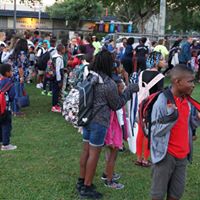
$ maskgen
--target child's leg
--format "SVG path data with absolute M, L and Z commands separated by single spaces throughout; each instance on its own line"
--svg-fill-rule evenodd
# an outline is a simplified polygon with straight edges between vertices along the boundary
M 52 106 L 54 106 L 58 105 L 59 91 L 60 90 L 58 84 L 56 80 L 53 82 L 52 91 Z
M 106 162 L 106 168 L 105 173 L 107 176 L 107 180 L 110 181 L 112 180 L 114 171 L 115 163 L 117 155 L 118 149 L 116 148 L 110 148 L 110 153 L 107 161 Z
M 2 143 L 2 133 L 1 122 L 0 125 L 0 143 Z
M 89 155 L 89 144 L 88 142 L 84 142 L 83 145 L 83 149 L 80 159 L 80 178 L 83 179 L 85 178 L 86 165 Z
M 86 165 L 85 178 L 84 185 L 89 186 L 91 186 L 93 180 L 94 174 L 95 176 L 96 169 L 100 154 L 102 147 L 95 147 L 90 145 L 89 148 L 89 155 Z
M 163 200 L 166 195 L 166 193 L 169 199 L 172 197 L 176 199 L 181 199 L 182 194 L 183 194 L 185 183 L 185 174 L 187 162 L 187 158 L 179 160 L 169 154 L 167 154 L 164 159 L 160 162 L 153 165 L 152 170 L 152 178 L 151 191 L 151 195 L 153 200 Z
M 49 82 L 49 91 L 52 92 L 52 88 L 53 82 L 51 79 Z
M 144 147 L 143 145 L 144 149 L 144 162 L 148 162 L 148 159 L 150 155 L 150 150 L 148 146 L 148 138 L 144 137 Z
M 6 146 L 10 144 L 10 137 L 12 128 L 11 123 L 11 114 L 10 112 L 6 115 L 9 115 L 5 118 L 7 119 L 1 124 L 2 130 L 2 142 L 3 146 Z
M 43 90 L 46 91 L 47 79 L 48 78 L 44 77 L 43 86 Z
M 144 138 L 145 137 L 141 126 L 139 122 L 138 124 L 138 132 L 136 142 L 136 147 L 137 161 L 140 162 L 142 161 L 143 144 Z
M 177 200 L 181 199 L 184 192 L 185 185 L 186 173 L 186 169 L 188 161 L 187 162 L 187 157 L 184 159 L 178 159 L 174 158 L 175 160 L 175 165 L 172 176 L 171 175 L 170 183 L 168 187 L 167 200 Z

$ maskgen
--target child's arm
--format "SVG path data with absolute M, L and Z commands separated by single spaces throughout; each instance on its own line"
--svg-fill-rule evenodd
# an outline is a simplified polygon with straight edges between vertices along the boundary
M 9 101 L 12 102 L 13 102 L 15 95 L 15 90 L 14 85 L 12 85 L 8 92 L 9 97 Z M 10 83 L 11 84 L 12 84 L 11 80 Z
M 166 99 L 163 99 L 163 95 L 162 97 L 160 96 L 165 94 L 161 94 L 158 98 L 156 102 L 154 104 L 152 109 L 151 118 L 151 122 L 153 122 L 153 124 L 151 126 L 151 132 L 152 136 L 161 137 L 167 134 L 171 129 L 176 121 L 176 120 L 164 124 L 159 122 L 156 122 L 156 120 L 160 119 L 164 116 L 167 116 L 173 113 L 175 108 L 176 107 L 172 104 L 167 104 Z
M 61 71 L 60 73 L 61 68 L 63 68 L 64 67 L 63 60 L 61 57 L 57 57 L 56 62 L 56 80 L 57 82 L 61 82 L 61 77 L 62 79 L 61 75 Z
M 122 108 L 116 111 L 118 121 L 120 126 L 122 130 L 123 136 L 124 139 L 125 137 L 125 133 L 124 120 L 123 113 L 123 109 Z

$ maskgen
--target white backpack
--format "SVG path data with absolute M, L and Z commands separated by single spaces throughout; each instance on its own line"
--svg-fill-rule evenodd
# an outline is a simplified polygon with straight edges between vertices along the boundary
M 138 105 L 146 98 L 150 95 L 150 89 L 162 79 L 164 78 L 164 75 L 160 73 L 151 80 L 148 84 L 142 81 L 143 72 L 145 71 L 142 71 L 139 76 L 139 84 L 138 82 L 139 86 L 138 99 Z

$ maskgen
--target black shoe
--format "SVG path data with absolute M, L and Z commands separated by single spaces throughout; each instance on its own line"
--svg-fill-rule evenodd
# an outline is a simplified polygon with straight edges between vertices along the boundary
M 81 190 L 81 189 L 84 185 L 84 179 L 79 178 L 76 184 L 76 188 L 78 192 L 79 194 Z M 96 185 L 92 184 L 91 183 L 91 188 L 94 189 L 96 189 Z
M 78 192 L 79 194 L 81 190 L 81 189 L 84 185 L 84 179 L 79 178 L 76 184 L 76 188 Z
M 83 186 L 81 189 L 80 194 L 80 198 L 83 199 L 100 199 L 104 196 L 102 194 L 96 191 L 90 186 L 89 187 L 87 186 Z

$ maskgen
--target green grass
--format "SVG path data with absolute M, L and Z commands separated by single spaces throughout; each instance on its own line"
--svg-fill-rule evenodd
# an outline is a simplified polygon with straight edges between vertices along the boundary
M 31 106 L 23 111 L 27 112 L 25 118 L 13 118 L 13 128 L 11 141 L 19 147 L 16 151 L 8 152 L 0 152 L 0 199 L 11 200 L 73 200 L 78 199 L 75 188 L 76 180 L 79 174 L 79 158 L 81 150 L 82 140 L 81 135 L 76 130 L 66 123 L 60 114 L 50 112 L 51 98 L 40 95 L 40 91 L 32 85 L 27 87 L 31 98 Z M 149 195 L 151 176 L 151 170 L 137 167 L 134 165 L 135 155 L 128 152 L 123 153 L 119 153 L 118 160 L 116 166 L 116 171 L 122 175 L 120 182 L 126 185 L 123 190 L 117 191 L 104 187 L 103 183 L 100 178 L 104 168 L 104 152 L 102 152 L 98 166 L 94 182 L 97 186 L 98 190 L 104 194 L 104 200 L 145 200 L 150 199 Z M 194 147 L 194 159 L 193 164 L 188 166 L 188 171 L 187 182 L 183 200 L 200 200 L 200 140 L 196 140 Z M 195 97 L 200 100 L 199 95 L 200 86 L 198 85 L 194 92 Z

